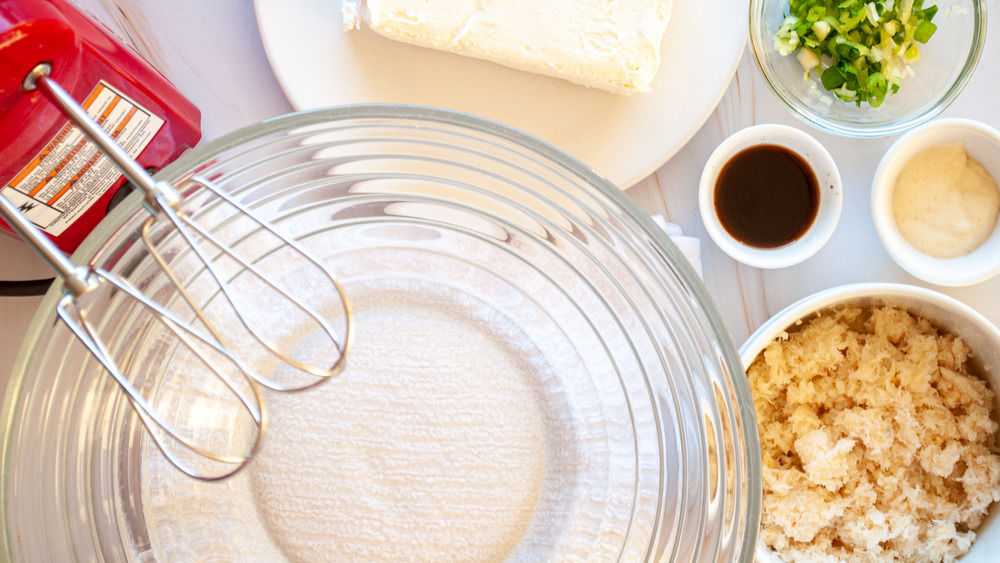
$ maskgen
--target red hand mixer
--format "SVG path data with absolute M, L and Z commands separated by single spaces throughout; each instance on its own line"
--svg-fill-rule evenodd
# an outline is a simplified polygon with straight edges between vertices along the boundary
M 297 241 L 283 235 L 205 177 L 190 176 L 178 187 L 150 175 L 199 140 L 199 112 L 163 76 L 83 13 L 61 0 L 0 0 L 0 157 L 0 224 L 26 240 L 61 278 L 63 295 L 56 308 L 58 315 L 118 383 L 157 446 L 171 463 L 192 477 L 213 480 L 233 475 L 255 455 L 264 432 L 266 419 L 260 386 L 279 391 L 305 389 L 340 372 L 350 343 L 352 310 L 339 282 Z M 102 292 L 124 300 L 174 341 L 172 355 L 205 375 L 204 388 L 188 390 L 208 396 L 230 395 L 226 416 L 241 420 L 239 432 L 205 432 L 183 426 L 189 421 L 203 419 L 195 401 L 161 395 L 135 382 L 128 372 L 135 359 L 119 360 L 100 339 L 100 319 L 90 319 L 88 305 Z M 141 241 L 177 290 L 170 299 L 154 300 L 111 272 L 78 265 L 67 256 L 102 219 L 127 184 L 141 191 L 148 216 L 141 230 Z M 237 210 L 249 230 L 238 240 L 262 240 L 267 252 L 281 251 L 287 268 L 308 269 L 324 284 L 320 290 L 339 296 L 344 312 L 336 326 L 311 308 L 313 293 L 257 267 L 257 256 L 232 247 L 215 226 L 203 224 L 182 205 L 191 193 Z M 222 302 L 227 331 L 219 331 L 220 319 L 210 319 L 201 302 L 191 295 L 149 233 L 160 226 L 174 230 L 202 264 L 203 278 L 212 280 L 213 310 Z M 321 336 L 322 343 L 303 354 L 292 354 L 277 344 L 285 335 L 273 333 L 277 315 Z M 255 300 L 267 294 L 270 307 L 255 307 Z M 273 365 L 276 357 L 279 366 L 259 374 L 258 365 Z M 234 280 L 241 290 L 231 290 Z

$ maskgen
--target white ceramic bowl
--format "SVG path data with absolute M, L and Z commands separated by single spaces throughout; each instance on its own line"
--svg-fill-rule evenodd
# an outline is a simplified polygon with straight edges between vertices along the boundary
M 894 185 L 902 168 L 918 152 L 941 143 L 959 140 L 964 141 L 967 153 L 984 166 L 994 179 L 1000 180 L 1000 131 L 974 120 L 951 118 L 932 121 L 903 135 L 887 150 L 874 175 L 871 193 L 871 214 L 878 236 L 890 256 L 905 270 L 919 279 L 941 286 L 964 286 L 981 282 L 1000 273 L 1000 226 L 994 228 L 993 234 L 985 243 L 968 255 L 949 259 L 934 258 L 917 250 L 904 239 L 894 219 L 892 204 Z
M 699 187 L 699 205 L 702 219 L 709 236 L 726 254 L 745 264 L 760 268 L 781 268 L 791 266 L 806 260 L 820 250 L 833 234 L 842 209 L 843 193 L 840 175 L 835 162 L 823 145 L 810 135 L 797 128 L 778 124 L 762 124 L 746 128 L 735 133 L 722 142 L 710 156 L 703 170 Z M 717 213 L 714 199 L 717 178 L 727 162 L 742 150 L 758 145 L 777 145 L 785 147 L 798 154 L 812 169 L 819 183 L 820 202 L 816 218 L 806 232 L 792 243 L 776 248 L 757 248 L 743 243 L 732 236 L 722 224 Z
M 880 283 L 860 283 L 836 287 L 816 293 L 790 305 L 769 319 L 748 338 L 739 350 L 742 364 L 746 370 L 765 346 L 781 334 L 794 331 L 807 320 L 832 307 L 844 305 L 874 305 L 887 304 L 905 308 L 912 313 L 926 318 L 941 329 L 961 336 L 970 347 L 994 390 L 1000 390 L 1000 330 L 986 318 L 962 302 L 933 290 L 904 284 Z M 964 563 L 992 562 L 996 560 L 996 553 L 1000 552 L 1000 506 L 994 503 L 986 520 L 978 531 L 978 536 L 970 551 L 960 560 Z M 760 542 L 758 546 L 756 560 L 761 563 L 781 563 L 774 552 Z

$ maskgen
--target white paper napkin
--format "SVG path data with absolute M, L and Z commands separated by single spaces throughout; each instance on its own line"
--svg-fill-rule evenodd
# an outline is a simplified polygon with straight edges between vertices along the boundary
M 653 215 L 652 218 L 656 224 L 662 228 L 692 265 L 699 277 L 703 277 L 703 273 L 700 252 L 700 239 L 690 236 L 684 235 L 680 226 L 674 223 L 667 222 L 662 215 Z

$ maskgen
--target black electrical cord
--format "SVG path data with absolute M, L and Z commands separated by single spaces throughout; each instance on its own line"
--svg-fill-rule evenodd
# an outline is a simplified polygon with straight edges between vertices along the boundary
M 44 295 L 48 290 L 55 278 L 49 278 L 47 279 L 42 279 L 15 281 L 0 281 L 0 296 L 7 297 L 18 297 L 37 296 Z

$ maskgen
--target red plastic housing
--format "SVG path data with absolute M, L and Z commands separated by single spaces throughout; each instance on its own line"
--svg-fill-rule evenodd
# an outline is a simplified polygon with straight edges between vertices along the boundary
M 81 104 L 102 81 L 164 122 L 135 159 L 144 167 L 158 169 L 179 156 L 185 149 L 195 146 L 201 137 L 200 111 L 155 69 L 96 20 L 65 0 L 0 0 L 0 189 L 7 185 L 34 160 L 39 158 L 68 122 L 57 107 L 37 91 L 24 92 L 21 86 L 29 71 L 42 61 L 52 64 L 52 77 Z M 49 235 L 61 249 L 71 253 L 107 213 L 112 199 L 126 181 L 119 175 L 116 181 L 58 235 Z M 11 233 L 8 226 L 0 220 L 0 232 Z

